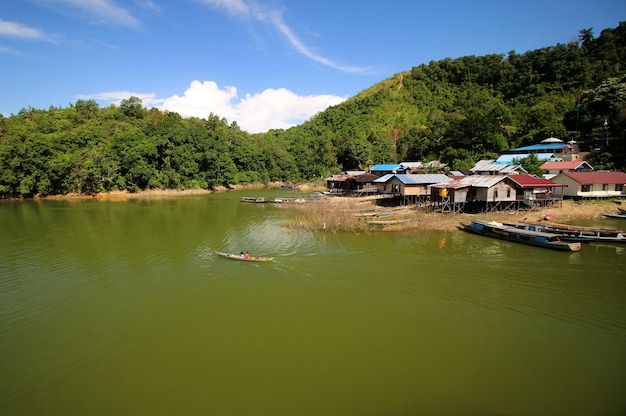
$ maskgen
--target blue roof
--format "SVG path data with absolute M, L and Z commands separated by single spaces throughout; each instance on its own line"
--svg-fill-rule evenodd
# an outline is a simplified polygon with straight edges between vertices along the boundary
M 504 164 L 514 165 L 513 159 L 519 160 L 530 156 L 530 154 L 505 154 L 498 157 L 498 159 L 493 163 Z M 562 158 L 557 158 L 554 154 L 550 153 L 539 153 L 534 155 L 538 160 L 543 162 L 548 161 L 555 161 L 562 160 Z
M 567 143 L 544 143 L 542 144 L 537 144 L 516 148 L 509 151 L 529 151 L 550 150 L 556 150 L 565 148 L 569 146 Z
M 445 183 L 453 180 L 447 176 L 443 174 L 387 174 L 380 178 L 374 180 L 374 183 L 385 183 L 389 181 L 399 181 L 405 184 L 412 185 L 426 184 Z
M 390 171 L 399 170 L 403 169 L 401 164 L 379 164 L 381 165 L 376 165 L 370 168 L 370 171 Z

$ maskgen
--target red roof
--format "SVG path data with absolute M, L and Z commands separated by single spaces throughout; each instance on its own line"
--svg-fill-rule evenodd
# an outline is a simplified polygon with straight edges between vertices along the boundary
M 558 184 L 550 180 L 539 178 L 533 175 L 527 174 L 520 174 L 516 175 L 510 175 L 507 177 L 516 183 L 523 189 L 530 188 L 549 188 L 560 187 L 567 186 L 562 184 Z
M 622 172 L 604 171 L 596 171 L 594 172 L 567 172 L 561 173 L 582 185 L 605 184 L 626 184 L 626 173 Z
M 588 162 L 579 160 L 574 160 L 572 161 L 555 161 L 547 162 L 541 165 L 541 169 L 548 170 L 573 170 L 583 168 L 592 168 Z

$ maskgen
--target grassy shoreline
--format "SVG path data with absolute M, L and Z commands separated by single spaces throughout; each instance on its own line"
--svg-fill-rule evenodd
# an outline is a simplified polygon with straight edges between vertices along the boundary
M 616 204 L 611 201 L 587 201 L 582 203 L 569 200 L 564 200 L 561 207 L 550 207 L 537 211 L 508 211 L 474 214 L 456 214 L 433 212 L 414 207 L 385 208 L 376 206 L 375 199 L 363 200 L 358 198 L 332 197 L 323 201 L 304 204 L 283 205 L 287 208 L 296 211 L 294 219 L 285 225 L 292 228 L 332 231 L 367 232 L 378 231 L 395 232 L 445 231 L 456 230 L 459 223 L 468 223 L 473 219 L 477 218 L 501 222 L 517 222 L 525 219 L 538 220 L 548 214 L 552 215 L 551 222 L 560 223 L 567 223 L 579 220 L 604 219 L 602 213 L 616 213 Z M 370 225 L 366 221 L 377 219 L 376 214 L 387 215 L 381 220 L 407 220 L 407 222 L 384 226 Z

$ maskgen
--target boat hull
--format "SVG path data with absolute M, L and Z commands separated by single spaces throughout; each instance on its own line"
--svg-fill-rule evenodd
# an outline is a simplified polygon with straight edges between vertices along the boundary
M 242 261 L 263 262 L 270 262 L 274 260 L 274 258 L 264 257 L 252 257 L 246 258 L 236 254 L 220 252 L 216 252 L 218 255 L 229 259 Z
M 566 242 L 561 240 L 557 234 L 546 233 L 523 230 L 497 223 L 475 220 L 468 224 L 462 224 L 459 228 L 464 231 L 493 238 L 501 239 L 512 242 L 557 250 L 573 252 L 581 250 L 581 242 Z

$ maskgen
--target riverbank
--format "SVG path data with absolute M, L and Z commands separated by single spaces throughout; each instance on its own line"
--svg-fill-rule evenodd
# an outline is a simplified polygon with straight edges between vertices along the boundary
M 414 207 L 377 207 L 375 197 L 366 199 L 341 197 L 330 197 L 318 202 L 303 204 L 292 204 L 287 207 L 295 211 L 294 219 L 284 225 L 293 228 L 336 231 L 367 232 L 374 230 L 398 232 L 407 231 L 441 231 L 456 230 L 459 223 L 468 223 L 473 219 L 479 218 L 499 222 L 516 222 L 524 220 L 539 220 L 551 215 L 551 222 L 564 223 L 580 220 L 603 219 L 602 213 L 616 213 L 616 204 L 611 201 L 593 201 L 577 202 L 565 199 L 560 207 L 550 207 L 537 211 L 509 211 L 475 214 L 457 214 L 434 212 Z
M 83 200 L 88 199 L 113 200 L 170 197 L 179 197 L 208 194 L 216 192 L 223 192 L 231 190 L 256 189 L 267 188 L 280 188 L 283 183 L 277 181 L 276 183 L 262 184 L 229 185 L 229 187 L 219 186 L 212 189 L 204 189 L 200 188 L 180 190 L 176 189 L 153 189 L 134 192 L 124 191 L 112 191 L 100 193 L 90 194 L 73 193 L 43 196 L 35 196 L 35 199 L 64 200 Z M 301 191 L 311 191 L 321 189 L 325 189 L 323 184 L 315 183 L 307 184 L 298 184 L 297 189 Z
M 395 232 L 445 231 L 456 230 L 459 223 L 468 223 L 475 218 L 501 222 L 517 222 L 525 219 L 538 220 L 547 215 L 552 215 L 551 222 L 564 223 L 581 220 L 603 219 L 602 213 L 616 213 L 616 204 L 612 201 L 592 201 L 576 202 L 572 200 L 565 200 L 560 207 L 551 207 L 536 211 L 509 211 L 480 214 L 456 214 L 433 212 L 412 206 L 398 207 L 383 207 L 377 205 L 377 197 L 360 198 L 346 197 L 325 197 L 303 204 L 276 204 L 281 209 L 288 209 L 295 212 L 291 221 L 285 222 L 284 226 L 292 228 L 329 231 L 366 232 L 376 231 Z M 234 185 L 229 188 L 219 187 L 212 190 L 200 189 L 175 190 L 167 189 L 146 190 L 137 192 L 115 191 L 90 195 L 80 194 L 72 194 L 49 196 L 41 199 L 82 200 L 87 199 L 110 200 L 124 200 L 142 198 L 166 198 L 199 195 L 235 190 L 269 188 L 280 188 L 283 183 Z M 305 193 L 324 189 L 323 184 L 316 183 L 298 184 L 298 190 Z M 379 225 L 370 223 L 378 221 Z

